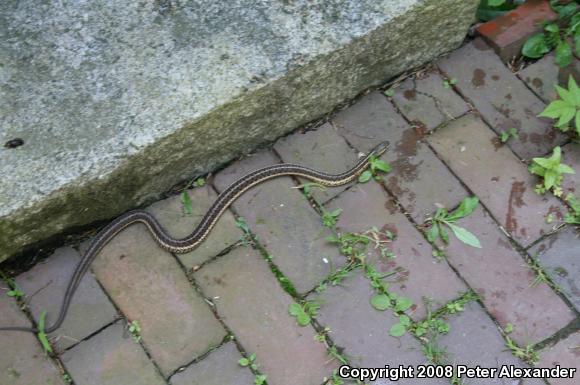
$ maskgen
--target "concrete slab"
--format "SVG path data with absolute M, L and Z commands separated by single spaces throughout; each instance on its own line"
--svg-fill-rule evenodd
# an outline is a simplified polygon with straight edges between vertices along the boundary
M 149 203 L 176 182 L 210 170 L 240 154 L 327 113 L 340 102 L 407 69 L 426 62 L 460 44 L 474 16 L 478 0 L 399 0 L 328 2 L 293 1 L 276 3 L 245 0 L 224 3 L 204 0 L 191 4 L 172 2 L 74 2 L 42 4 L 29 1 L 3 1 L 0 6 L 0 90 L 0 144 L 20 137 L 24 145 L 0 150 L 0 261 L 67 229 L 114 216 L 130 208 Z

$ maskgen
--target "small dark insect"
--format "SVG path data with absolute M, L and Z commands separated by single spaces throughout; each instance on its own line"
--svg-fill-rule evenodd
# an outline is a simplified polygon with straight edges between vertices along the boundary
M 8 141 L 4 144 L 4 147 L 9 149 L 18 147 L 24 144 L 24 143 L 23 139 L 19 138 L 15 138 Z

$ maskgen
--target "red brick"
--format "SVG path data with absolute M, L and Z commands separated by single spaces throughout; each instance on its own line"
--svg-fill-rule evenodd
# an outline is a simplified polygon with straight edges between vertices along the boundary
M 394 271 L 397 267 L 403 270 L 401 274 L 392 279 L 386 279 L 391 282 L 390 289 L 398 294 L 410 297 L 414 303 L 411 316 L 415 319 L 421 319 L 427 315 L 423 297 L 431 298 L 435 308 L 457 297 L 467 289 L 444 260 L 439 262 L 432 256 L 432 247 L 414 227 L 404 215 L 400 213 L 377 183 L 371 182 L 364 184 L 359 184 L 341 194 L 338 198 L 330 202 L 329 209 L 339 208 L 343 209 L 337 225 L 340 231 L 357 232 L 366 231 L 373 227 L 380 229 L 387 229 L 398 236 L 389 247 L 397 257 L 386 259 L 371 255 L 368 260 L 376 265 L 378 270 L 385 273 Z
M 566 296 L 579 313 L 580 311 L 580 258 L 580 227 L 568 226 L 552 234 L 530 249 L 530 254 L 538 258 L 539 262 L 560 289 L 562 293 Z
M 568 81 L 570 76 L 576 79 L 580 79 L 580 61 L 574 56 L 572 64 L 564 68 L 559 67 L 555 61 L 555 54 L 552 52 L 536 62 L 531 64 L 518 73 L 519 78 L 528 84 L 528 87 L 546 103 L 548 103 L 559 98 L 554 85 L 560 85 L 567 88 Z
M 578 378 L 580 378 L 580 332 L 577 331 L 566 338 L 561 340 L 553 346 L 545 349 L 540 353 L 541 359 L 537 366 L 538 367 L 543 367 L 552 368 L 558 365 L 567 368 L 575 368 L 576 370 L 574 377 L 570 379 L 556 378 L 549 378 L 549 383 L 552 385 L 571 385 L 578 384 Z
M 550 212 L 560 221 L 566 210 L 560 202 L 550 194 L 540 196 L 533 191 L 538 181 L 537 177 L 529 172 L 526 165 L 518 160 L 516 156 L 505 146 L 497 145 L 496 135 L 475 115 L 467 115 L 451 123 L 430 137 L 429 141 L 442 158 L 455 173 L 481 200 L 510 235 L 523 245 L 528 245 L 553 229 L 554 224 L 546 223 L 545 219 Z
M 505 341 L 497 327 L 477 303 L 469 303 L 462 313 L 449 316 L 448 322 L 450 327 L 449 333 L 442 336 L 438 341 L 439 345 L 445 348 L 448 354 L 447 361 L 456 365 L 465 365 L 471 368 L 478 366 L 486 368 L 499 368 L 504 365 L 511 365 L 521 368 L 528 368 L 529 366 L 513 356 L 505 346 Z M 505 384 L 520 385 L 541 385 L 545 383 L 540 379 L 475 378 L 473 379 L 465 379 L 465 382 L 471 385 Z
M 321 294 L 310 297 L 323 303 L 317 319 L 320 324 L 330 328 L 330 336 L 336 345 L 344 350 L 344 353 L 354 367 L 383 367 L 387 364 L 391 367 L 428 364 L 427 360 L 421 352 L 421 345 L 417 340 L 407 333 L 400 338 L 396 338 L 389 335 L 389 328 L 399 321 L 390 310 L 384 311 L 378 311 L 371 306 L 370 300 L 374 293 L 367 278 L 359 271 L 355 271 L 339 285 L 329 287 Z M 395 383 L 405 385 L 438 384 L 445 384 L 449 382 L 439 379 L 428 380 L 415 378 L 401 379 Z M 378 380 L 372 384 L 392 384 L 387 380 Z
M 580 184 L 580 144 L 574 143 L 570 143 L 562 147 L 562 163 L 571 166 L 575 170 L 575 174 L 565 174 L 562 185 L 563 187 L 563 197 L 566 197 L 569 193 L 575 194 L 576 198 L 580 199 L 580 191 L 578 187 Z
M 200 361 L 193 364 L 171 377 L 171 384 L 176 385 L 195 385 L 199 384 L 208 385 L 254 385 L 254 376 L 248 367 L 242 367 L 238 362 L 242 357 L 236 348 L 234 343 L 230 342 L 212 352 Z
M 186 237 L 193 231 L 207 211 L 217 198 L 217 194 L 209 185 L 202 187 L 186 190 L 192 202 L 192 215 L 185 214 L 181 194 L 157 202 L 145 209 L 152 213 L 171 237 L 179 238 Z M 230 210 L 226 210 L 208 236 L 195 250 L 184 254 L 176 254 L 182 263 L 188 268 L 201 264 L 237 242 L 244 234 L 235 226 L 235 219 Z
M 454 119 L 469 111 L 469 106 L 450 88 L 444 88 L 443 79 L 437 72 L 427 72 L 419 79 L 409 77 L 395 89 L 393 99 L 403 115 L 410 121 L 416 124 L 423 126 L 429 130 L 432 130 L 444 123 Z
M 0 383 L 4 385 L 31 385 L 42 384 L 61 385 L 65 384 L 57 368 L 45 355 L 40 344 L 33 334 L 29 333 L 0 331 L 0 346 L 2 350 L 0 357 Z M 13 299 L 6 296 L 4 291 L 0 291 L 0 326 L 32 326 L 28 320 L 20 310 Z
M 120 233 L 102 250 L 93 263 L 93 271 L 111 298 L 127 318 L 138 321 L 141 327 L 141 334 L 144 344 L 164 374 L 168 375 L 179 367 L 186 364 L 221 343 L 226 333 L 206 303 L 194 289 L 172 255 L 159 248 L 143 224 L 136 224 Z
M 450 233 L 450 243 L 446 250 L 448 260 L 471 287 L 481 295 L 484 304 L 490 314 L 504 327 L 509 323 L 514 324 L 514 330 L 511 335 L 513 339 L 522 345 L 541 341 L 557 332 L 573 320 L 575 316 L 571 309 L 545 284 L 532 285 L 535 275 L 531 268 L 527 267 L 525 261 L 509 242 L 507 237 L 501 232 L 487 212 L 480 206 L 471 215 L 458 221 L 457 225 L 469 229 L 480 241 L 483 248 L 475 248 L 464 244 Z
M 478 34 L 482 36 L 494 49 L 502 59 L 506 62 L 520 55 L 521 49 L 526 40 L 533 34 L 542 31 L 542 22 L 555 20 L 559 17 L 550 7 L 549 1 L 545 0 L 527 0 L 524 4 L 513 10 L 481 25 L 477 29 Z
M 163 385 L 165 382 L 141 346 L 126 331 L 122 323 L 120 322 L 108 327 L 96 335 L 82 342 L 63 354 L 61 358 L 67 370 L 77 385 L 117 385 L 124 384 L 147 385 Z
M 45 262 L 37 264 L 30 270 L 18 276 L 16 282 L 28 296 L 29 307 L 36 321 L 43 310 L 47 312 L 46 321 L 48 325 L 52 324 L 58 315 L 68 282 L 80 260 L 78 253 L 72 248 L 65 247 L 57 250 Z M 56 331 L 49 335 L 53 340 L 56 350 L 61 351 L 70 347 L 115 320 L 117 312 L 90 272 L 84 276 L 71 303 L 67 316 L 62 326 Z
M 357 162 L 358 158 L 356 153 L 336 131 L 328 122 L 315 130 L 302 133 L 298 132 L 278 140 L 274 147 L 285 163 L 296 163 L 322 171 L 330 173 L 341 173 L 353 167 Z M 322 204 L 339 194 L 349 186 L 345 185 L 334 188 L 328 188 L 324 191 L 314 187 L 311 190 L 311 195 Z M 307 180 L 301 180 L 302 183 L 307 183 Z
M 247 352 L 256 354 L 261 373 L 267 374 L 269 384 L 284 385 L 320 385 L 325 377 L 330 375 L 337 364 L 327 356 L 325 346 L 314 339 L 316 333 L 311 326 L 300 327 L 288 312 L 289 307 L 293 300 L 281 287 L 265 261 L 256 250 L 246 247 L 238 247 L 227 254 L 207 264 L 193 275 L 204 293 L 214 302 L 218 313 Z
M 330 230 L 323 226 L 320 217 L 300 191 L 298 190 L 290 177 L 281 177 L 260 184 L 242 194 L 233 205 L 235 211 L 245 219 L 253 232 L 258 235 L 258 240 L 273 257 L 273 261 L 294 285 L 299 293 L 305 293 L 312 289 L 329 274 L 331 268 L 343 265 L 346 261 L 338 252 L 325 241 L 325 237 L 330 235 Z M 261 152 L 234 163 L 216 175 L 215 184 L 218 190 L 222 191 L 231 183 L 243 175 L 259 168 L 277 163 L 277 159 L 272 152 Z
M 466 196 L 466 192 L 458 181 L 422 140 L 424 134 L 409 126 L 384 96 L 376 92 L 364 97 L 352 106 L 340 112 L 334 119 L 334 123 L 340 133 L 359 151 L 368 152 L 382 140 L 389 140 L 391 144 L 391 149 L 381 157 L 393 166 L 392 172 L 384 177 L 386 187 L 397 199 L 414 220 L 421 223 L 440 206 L 454 207 Z M 432 183 L 435 179 L 439 183 Z
M 477 39 L 460 48 L 438 62 L 438 66 L 450 77 L 457 78 L 458 82 L 455 86 L 473 105 L 482 117 L 498 135 L 502 132 L 515 127 L 518 131 L 518 137 L 510 139 L 507 144 L 521 159 L 529 159 L 533 157 L 542 156 L 550 151 L 555 145 L 565 143 L 567 137 L 553 128 L 550 119 L 536 117 L 546 106 L 515 74 L 511 72 L 481 39 Z

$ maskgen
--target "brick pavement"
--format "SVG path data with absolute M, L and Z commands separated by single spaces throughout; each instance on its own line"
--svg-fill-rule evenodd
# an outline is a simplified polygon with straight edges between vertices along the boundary
M 191 215 L 185 212 L 180 195 L 171 196 L 147 208 L 174 237 L 183 237 L 193 229 L 219 192 L 239 176 L 258 167 L 283 161 L 299 163 L 330 172 L 344 171 L 355 163 L 358 155 L 386 139 L 393 145 L 383 157 L 394 169 L 380 181 L 370 181 L 312 193 L 320 208 L 296 187 L 305 181 L 287 177 L 264 183 L 247 192 L 226 213 L 201 248 L 180 256 L 159 249 L 141 225 L 123 231 L 105 248 L 83 280 L 64 326 L 49 337 L 58 353 L 46 357 L 34 335 L 0 333 L 0 346 L 10 346 L 10 353 L 0 355 L 0 384 L 63 383 L 68 374 L 75 384 L 254 384 L 256 373 L 238 364 L 239 358 L 255 353 L 259 372 L 266 375 L 268 385 L 321 385 L 339 365 L 335 352 L 356 367 L 427 363 L 432 341 L 446 349 L 448 362 L 496 366 L 501 363 L 527 366 L 505 348 L 506 340 L 500 329 L 514 327 L 509 337 L 522 347 L 538 342 L 539 366 L 577 366 L 579 318 L 578 230 L 567 226 L 552 234 L 567 209 L 564 202 L 549 195 L 538 196 L 532 191 L 537 180 L 520 160 L 548 154 L 555 144 L 563 144 L 563 159 L 579 172 L 564 179 L 564 193 L 577 192 L 580 175 L 580 148 L 552 130 L 549 121 L 535 116 L 553 97 L 549 85 L 565 77 L 553 69 L 549 55 L 514 75 L 480 39 L 469 43 L 393 88 L 389 97 L 378 91 L 369 92 L 316 128 L 299 131 L 278 140 L 271 150 L 264 150 L 226 166 L 207 185 L 187 190 L 193 204 Z M 369 303 L 375 292 L 361 267 L 350 272 L 346 278 L 321 285 L 327 277 L 348 264 L 348 260 L 326 236 L 364 231 L 374 227 L 397 235 L 387 246 L 391 253 L 383 257 L 370 245 L 366 260 L 381 274 L 388 274 L 389 293 L 410 298 L 414 305 L 405 311 L 414 322 L 429 321 L 435 312 L 451 329 L 436 339 L 415 336 L 409 331 L 397 339 L 388 332 L 399 319 L 392 309 L 377 311 Z M 35 320 L 44 309 L 54 318 L 65 282 L 79 257 L 75 249 L 66 247 L 56 250 L 51 257 L 16 277 L 16 282 L 26 294 L 29 313 Z M 478 236 L 482 249 L 466 246 L 452 235 L 443 260 L 437 260 L 424 233 L 428 219 L 440 207 L 452 209 L 469 195 L 477 195 L 482 203 L 473 214 L 456 222 Z M 27 324 L 27 317 L 6 294 L 9 288 L 0 282 L 0 324 Z M 314 300 L 321 305 L 312 324 L 302 327 L 288 311 L 291 303 Z M 456 314 L 447 313 L 447 305 L 470 289 L 481 296 Z M 236 215 L 244 218 L 257 242 L 256 247 L 239 241 L 244 233 L 236 226 Z M 333 230 L 323 225 L 320 212 L 343 209 Z M 519 128 L 519 136 L 500 146 L 497 134 L 511 127 Z M 554 284 L 533 284 L 536 274 L 530 264 L 537 255 L 536 265 Z M 141 327 L 139 342 L 128 333 L 127 322 L 137 320 Z M 451 383 L 443 379 L 424 380 L 410 379 L 400 383 L 419 384 Z M 559 379 L 548 379 L 550 385 L 576 383 Z M 457 79 L 456 85 L 444 86 L 444 77 Z M 528 379 L 517 384 L 540 384 L 544 381 Z M 463 383 L 503 383 L 495 381 L 472 380 Z M 326 342 L 315 336 L 326 328 Z M 547 214 L 553 214 L 555 221 L 547 224 Z

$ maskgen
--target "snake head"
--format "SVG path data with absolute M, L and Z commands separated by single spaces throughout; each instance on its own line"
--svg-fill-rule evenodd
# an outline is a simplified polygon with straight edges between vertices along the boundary
M 385 153 L 388 149 L 390 145 L 390 142 L 388 141 L 383 141 L 374 148 L 371 152 L 374 155 L 378 157 Z

